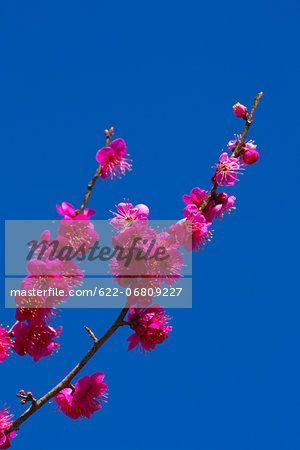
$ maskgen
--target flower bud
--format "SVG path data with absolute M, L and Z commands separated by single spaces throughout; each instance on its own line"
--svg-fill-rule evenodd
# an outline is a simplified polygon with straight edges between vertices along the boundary
M 258 161 L 259 157 L 259 153 L 255 150 L 246 150 L 243 154 L 243 161 L 245 164 L 250 165 Z
M 245 120 L 247 120 L 248 116 L 248 114 L 246 106 L 243 105 L 238 102 L 233 106 L 233 111 L 236 117 L 243 118 Z

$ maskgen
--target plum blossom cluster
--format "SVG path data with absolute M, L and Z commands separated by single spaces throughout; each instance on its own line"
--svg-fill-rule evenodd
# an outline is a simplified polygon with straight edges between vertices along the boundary
M 88 375 L 78 380 L 75 386 L 62 389 L 55 397 L 55 400 L 57 404 L 57 408 L 66 415 L 72 419 L 85 418 L 90 418 L 92 414 L 102 407 L 101 402 L 103 402 L 107 396 L 106 392 L 107 390 L 107 385 L 103 382 L 104 374 L 99 372 L 89 376 Z
M 15 339 L 13 349 L 18 355 L 23 356 L 27 354 L 33 358 L 34 362 L 38 362 L 43 357 L 50 356 L 53 352 L 59 348 L 59 344 L 55 340 L 60 334 L 62 330 L 61 326 L 55 329 L 45 323 L 43 319 L 41 319 L 40 323 L 32 323 L 29 319 L 29 323 L 19 322 L 13 327 L 12 332 Z
M 136 347 L 144 351 L 149 351 L 154 350 L 157 344 L 162 344 L 172 329 L 168 324 L 169 317 L 165 313 L 164 309 L 158 304 L 155 304 L 149 308 L 130 307 L 127 317 L 130 327 L 135 333 L 128 337 L 127 341 L 129 341 L 128 351 Z
M 169 229 L 169 233 L 175 236 L 178 242 L 182 244 L 186 250 L 198 249 L 202 248 L 209 241 L 212 234 L 210 228 L 214 219 L 221 219 L 225 213 L 230 213 L 231 210 L 235 208 L 235 196 L 230 196 L 224 192 L 217 193 L 218 186 L 233 186 L 238 179 L 237 177 L 245 167 L 258 161 L 260 154 L 256 151 L 257 147 L 252 140 L 242 143 L 238 156 L 235 152 L 242 136 L 236 135 L 234 139 L 229 141 L 227 145 L 229 152 L 221 152 L 218 163 L 214 166 L 216 170 L 212 178 L 213 187 L 209 193 L 198 187 L 192 189 L 189 195 L 184 195 L 183 200 L 186 205 L 184 209 L 184 218 Z M 238 117 L 248 120 L 248 112 L 245 106 L 238 103 L 233 106 L 234 114 Z M 189 233 L 192 233 L 192 241 L 188 240 Z
M 247 140 L 249 141 L 243 143 L 241 150 L 241 154 L 239 160 L 240 164 L 243 166 L 250 165 L 258 161 L 259 157 L 259 154 L 257 150 L 257 145 L 254 144 L 254 141 L 250 140 Z M 229 141 L 227 145 L 229 151 L 234 152 L 237 146 L 240 139 L 240 135 L 236 135 L 234 139 Z
M 22 357 L 28 353 L 36 363 L 43 357 L 49 356 L 60 347 L 56 340 L 62 331 L 62 326 L 56 329 L 51 326 L 53 318 L 57 315 L 57 307 L 68 298 L 69 289 L 75 285 L 80 284 L 84 274 L 70 257 L 70 250 L 75 251 L 83 248 L 87 253 L 98 238 L 90 219 L 96 212 L 90 209 L 76 210 L 70 203 L 64 202 L 57 206 L 57 211 L 62 217 L 56 241 L 55 256 L 51 247 L 52 239 L 49 231 L 45 230 L 42 234 L 40 242 L 47 244 L 42 252 L 36 247 L 32 258 L 27 265 L 28 276 L 22 281 L 20 293 L 16 294 L 16 323 L 10 332 L 3 328 L 0 329 L 0 363 L 6 358 L 11 348 Z M 141 204 L 134 206 L 127 202 L 118 205 L 111 224 L 118 233 L 113 238 L 113 245 L 131 253 L 121 260 L 113 259 L 111 266 L 112 273 L 120 285 L 142 288 L 151 286 L 158 287 L 163 282 L 170 285 L 175 283 L 179 279 L 183 258 L 178 249 L 181 244 L 168 231 L 158 232 L 149 227 L 148 217 L 149 211 L 148 206 Z M 166 339 L 171 328 L 168 324 L 168 319 L 159 303 L 150 308 L 144 307 L 152 303 L 153 298 L 148 296 L 138 299 L 132 296 L 126 300 L 132 305 L 139 303 L 136 308 L 131 307 L 128 314 L 128 323 L 134 332 L 128 339 L 129 343 L 128 350 L 137 347 L 149 352 Z M 75 386 L 71 385 L 62 389 L 55 397 L 58 409 L 72 419 L 88 418 L 99 409 L 106 397 L 107 385 L 103 381 L 104 373 L 96 373 L 91 376 L 86 376 L 78 380 Z M 97 152 L 97 159 L 101 167 L 99 174 L 103 179 L 118 176 L 131 167 L 126 156 L 126 146 L 124 140 L 118 139 Z M 3 432 L 12 424 L 12 416 L 3 408 L 0 420 L 0 448 L 8 448 L 10 444 L 9 437 L 15 437 L 14 432 L 7 435 Z M 62 297 L 55 294 L 58 290 L 67 293 Z M 167 258 L 163 257 L 164 252 L 168 253 Z M 138 254 L 143 257 L 131 258 Z
M 22 293 L 18 293 L 15 298 L 16 306 L 16 322 L 9 335 L 6 330 L 1 329 L 0 340 L 0 363 L 6 358 L 11 346 L 13 351 L 21 356 L 30 355 L 36 363 L 42 357 L 49 356 L 60 347 L 56 339 L 61 334 L 62 326 L 55 329 L 51 326 L 52 320 L 57 315 L 56 308 L 68 298 L 68 294 L 71 288 L 81 283 L 84 275 L 75 262 L 69 256 L 72 251 L 79 251 L 87 253 L 94 243 L 98 240 L 98 235 L 89 219 L 95 214 L 94 210 L 85 208 L 81 211 L 75 208 L 69 203 L 63 202 L 61 206 L 57 204 L 57 211 L 63 218 L 60 223 L 57 239 L 55 241 L 58 245 L 55 250 L 57 258 L 49 258 L 52 251 L 51 246 L 53 242 L 49 231 L 45 230 L 42 234 L 40 242 L 48 245 L 47 249 L 42 256 L 37 248 L 36 258 L 28 262 L 27 267 L 28 276 L 23 280 L 21 285 Z M 126 158 L 127 150 L 124 140 L 117 139 L 98 151 L 96 158 L 100 165 L 100 176 L 104 179 L 109 177 L 114 178 L 131 169 L 130 159 Z M 113 135 L 113 129 L 105 131 L 107 136 Z M 66 295 L 56 295 L 57 292 L 64 292 Z M 34 296 L 25 293 L 30 292 L 36 292 Z M 42 292 L 41 296 L 36 293 Z
M 155 349 L 157 344 L 162 344 L 171 330 L 164 310 L 159 303 L 152 304 L 155 297 L 155 291 L 163 283 L 167 285 L 173 285 L 181 278 L 181 270 L 184 260 L 179 250 L 182 244 L 175 237 L 167 231 L 157 231 L 150 226 L 148 221 L 149 209 L 146 205 L 141 204 L 134 206 L 129 201 L 117 204 L 117 210 L 110 222 L 117 233 L 112 239 L 113 246 L 124 252 L 124 258 L 115 258 L 111 264 L 111 271 L 119 285 L 123 287 L 130 287 L 132 294 L 136 289 L 141 293 L 146 293 L 137 297 L 133 294 L 127 296 L 127 304 L 131 305 L 127 317 L 130 328 L 135 331 L 128 339 L 129 343 L 128 350 L 136 347 L 148 352 Z M 148 294 L 152 291 L 153 295 Z
M 122 323 L 117 320 L 110 330 L 115 326 L 128 325 L 133 332 L 128 338 L 128 351 L 135 348 L 145 352 L 150 352 L 167 339 L 172 328 L 169 324 L 169 319 L 163 307 L 155 302 L 155 290 L 163 284 L 173 285 L 180 279 L 183 262 L 182 248 L 188 251 L 201 249 L 211 239 L 212 233 L 211 228 L 213 220 L 220 219 L 234 208 L 236 198 L 224 192 L 217 192 L 218 186 L 233 186 L 245 167 L 254 163 L 259 159 L 259 154 L 253 141 L 242 142 L 242 137 L 237 135 L 227 145 L 228 151 L 221 154 L 212 179 L 212 189 L 208 192 L 195 186 L 189 194 L 182 197 L 185 205 L 182 219 L 167 230 L 158 231 L 149 226 L 149 208 L 143 204 L 134 205 L 128 202 L 119 203 L 110 222 L 116 233 L 112 239 L 113 247 L 121 252 L 122 257 L 114 258 L 111 263 L 111 272 L 116 282 L 123 287 L 130 287 L 132 293 L 136 288 L 147 293 L 138 297 L 131 295 L 127 297 L 126 309 L 121 312 Z M 53 318 L 57 315 L 57 308 L 67 299 L 70 288 L 81 283 L 84 275 L 69 255 L 75 250 L 88 251 L 99 238 L 90 220 L 96 211 L 85 208 L 92 188 L 99 176 L 103 179 L 119 177 L 131 168 L 131 160 L 127 158 L 127 150 L 125 142 L 121 139 L 111 140 L 113 129 L 105 130 L 106 146 L 99 150 L 96 156 L 99 166 L 90 184 L 80 211 L 65 201 L 56 211 L 62 216 L 57 239 L 58 245 L 55 250 L 57 258 L 50 258 L 52 240 L 48 229 L 42 233 L 41 242 L 48 244 L 47 249 L 41 254 L 36 248 L 36 256 L 27 263 L 28 276 L 24 279 L 21 286 L 24 291 L 43 292 L 35 297 L 19 294 L 15 297 L 17 322 L 10 331 L 0 326 L 0 363 L 6 359 L 11 350 L 22 356 L 29 354 L 36 363 L 43 357 L 49 356 L 60 347 L 56 340 L 60 335 L 62 327 L 55 329 L 51 326 Z M 58 387 L 61 391 L 54 397 L 58 409 L 72 419 L 89 418 L 100 409 L 107 396 L 107 386 L 104 382 L 104 374 L 100 372 L 87 376 L 78 380 L 75 386 L 63 382 Z M 13 423 L 12 416 L 7 408 L 0 410 L 0 449 L 10 448 L 10 438 L 15 437 L 15 432 L 7 432 Z M 249 125 L 256 107 L 263 93 L 257 96 L 250 116 L 244 104 L 236 103 L 233 107 L 234 116 L 244 119 Z M 58 290 L 66 293 L 63 297 L 53 294 Z M 96 346 L 100 341 L 91 333 Z M 99 349 L 92 347 L 92 355 Z M 89 358 L 89 352 L 84 358 Z
M 204 246 L 210 240 L 212 235 L 212 231 L 210 230 L 211 222 L 207 221 L 203 215 L 201 214 L 196 206 L 192 204 L 188 204 L 184 211 L 184 218 L 179 221 L 174 225 L 170 226 L 169 230 L 169 234 L 174 237 L 175 240 L 179 246 L 183 246 L 186 251 L 198 250 Z M 195 195 L 195 191 L 194 189 L 192 195 Z M 195 188 L 197 190 L 201 191 L 199 188 Z
M 15 301 L 17 306 L 16 313 L 17 322 L 12 329 L 11 333 L 14 338 L 13 349 L 19 356 L 30 355 L 36 363 L 43 357 L 49 356 L 60 347 L 56 339 L 62 331 L 62 326 L 55 329 L 51 326 L 52 318 L 57 315 L 56 308 L 68 298 L 70 289 L 81 283 L 84 275 L 76 263 L 68 258 L 50 258 L 52 238 L 49 231 L 45 230 L 41 237 L 41 242 L 49 245 L 43 254 L 36 249 L 36 258 L 29 261 L 27 265 L 28 276 L 21 283 L 21 292 L 16 295 Z M 76 250 L 80 247 L 82 251 L 88 251 L 98 238 L 90 219 L 96 212 L 87 208 L 81 215 L 71 204 L 64 202 L 61 206 L 57 206 L 57 212 L 63 216 L 58 232 L 56 252 L 63 256 L 68 254 L 70 247 Z
M 130 203 L 123 202 L 118 204 L 116 213 L 115 211 L 110 223 L 118 233 L 112 237 L 112 246 L 119 251 L 118 257 L 112 259 L 111 265 L 110 269 L 118 284 L 124 288 L 129 287 L 132 294 L 136 289 L 140 292 L 146 291 L 146 295 L 138 297 L 133 294 L 127 297 L 127 304 L 132 305 L 139 303 L 145 307 L 151 305 L 154 297 L 147 294 L 152 291 L 154 296 L 155 291 L 160 287 L 162 283 L 170 286 L 176 283 L 181 276 L 181 270 L 184 261 L 183 256 L 179 251 L 180 243 L 170 234 L 166 231 L 158 231 L 153 229 L 149 224 L 148 218 L 149 210 L 147 206 L 142 204 L 134 206 Z

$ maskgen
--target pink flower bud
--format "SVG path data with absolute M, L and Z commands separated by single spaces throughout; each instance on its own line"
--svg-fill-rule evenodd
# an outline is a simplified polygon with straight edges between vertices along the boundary
M 255 150 L 246 150 L 243 154 L 243 161 L 245 164 L 250 165 L 258 161 L 259 157 L 259 153 Z
M 233 111 L 236 117 L 239 117 L 245 119 L 243 120 L 247 120 L 248 116 L 247 108 L 243 105 L 238 102 L 233 106 Z

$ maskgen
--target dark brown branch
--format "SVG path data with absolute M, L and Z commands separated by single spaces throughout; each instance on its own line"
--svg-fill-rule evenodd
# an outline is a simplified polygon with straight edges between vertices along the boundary
M 243 131 L 240 137 L 237 145 L 233 153 L 232 152 L 232 157 L 237 157 L 241 154 L 243 144 L 249 128 L 253 120 L 253 117 L 256 109 L 262 97 L 263 93 L 264 92 L 260 92 L 256 97 L 253 104 L 250 114 L 246 121 Z M 216 194 L 218 186 L 218 185 L 215 181 L 205 200 L 201 205 L 199 209 L 200 212 L 203 212 L 209 203 L 213 198 Z
M 126 321 L 123 320 L 120 324 L 120 326 L 129 325 L 130 325 L 130 322 Z
M 209 203 L 213 198 L 215 195 L 217 191 L 218 184 L 215 181 L 211 189 L 207 195 L 205 200 L 203 202 L 199 209 L 200 212 L 202 213 L 205 209 Z
M 94 186 L 100 174 L 101 168 L 101 164 L 99 164 L 94 176 L 88 185 L 86 194 L 85 195 L 82 205 L 78 213 L 79 214 L 83 214 L 84 211 L 86 207 L 90 196 Z M 111 127 L 110 130 L 106 130 L 104 131 L 106 138 L 105 148 L 106 147 L 108 147 L 110 143 L 112 137 L 114 133 L 113 132 L 113 127 Z
M 21 402 L 22 406 L 23 405 L 30 401 L 33 404 L 31 405 L 35 405 L 36 404 L 36 400 L 33 396 L 32 392 L 28 392 L 26 395 L 25 392 L 22 388 L 16 396 L 22 399 Z
M 237 145 L 233 153 L 232 154 L 233 157 L 237 157 L 240 155 L 244 141 L 245 138 L 247 134 L 249 128 L 253 120 L 253 117 L 257 107 L 262 97 L 263 93 L 264 92 L 260 92 L 256 97 L 253 104 L 250 114 L 247 120 Z
M 66 387 L 69 387 L 73 379 L 82 369 L 95 354 L 102 346 L 115 332 L 119 327 L 123 325 L 123 322 L 128 310 L 128 305 L 126 304 L 115 321 L 102 337 L 95 342 L 91 348 L 86 354 L 70 372 L 65 378 L 47 393 L 42 397 L 34 402 L 32 404 L 24 413 L 19 416 L 5 432 L 7 434 L 11 433 L 10 432 L 18 430 L 21 425 L 33 414 L 51 399 L 57 395 L 60 391 Z
M 98 339 L 97 338 L 90 328 L 89 328 L 86 326 L 84 326 L 85 329 L 93 340 L 94 342 L 95 343 L 96 343 Z

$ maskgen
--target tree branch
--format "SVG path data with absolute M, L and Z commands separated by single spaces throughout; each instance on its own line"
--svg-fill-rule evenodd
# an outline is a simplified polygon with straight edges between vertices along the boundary
M 92 347 L 64 379 L 38 400 L 34 399 L 31 392 L 26 394 L 22 389 L 17 396 L 21 398 L 23 403 L 31 400 L 31 406 L 13 422 L 11 426 L 5 430 L 6 436 L 13 431 L 18 430 L 21 425 L 32 415 L 50 400 L 56 396 L 62 389 L 72 386 L 71 382 L 74 378 L 102 346 L 115 332 L 118 328 L 130 324 L 124 320 L 128 310 L 128 304 L 126 304 L 115 321 L 102 337 L 99 340 L 92 331 L 86 326 L 84 327 L 94 342 Z M 253 119 L 254 114 L 257 107 L 262 96 L 262 92 L 256 96 L 249 116 L 246 121 L 244 128 L 236 147 L 231 156 L 238 157 L 242 150 L 243 143 Z M 90 182 L 80 210 L 79 209 L 78 214 L 82 214 L 87 204 L 93 188 L 100 174 L 101 165 L 100 163 L 94 176 Z M 202 213 L 217 191 L 218 185 L 215 181 L 204 202 L 198 210 Z M 105 147 L 109 146 L 113 133 L 113 127 L 109 130 L 105 130 L 106 142 Z
M 84 327 L 94 342 L 94 344 L 84 357 L 78 363 L 65 378 L 41 398 L 37 400 L 33 398 L 31 393 L 25 394 L 22 389 L 17 396 L 21 398 L 22 405 L 31 400 L 31 406 L 13 422 L 11 426 L 4 431 L 6 435 L 13 431 L 18 430 L 21 425 L 34 413 L 55 396 L 64 388 L 72 386 L 71 383 L 72 379 L 76 376 L 87 363 L 120 326 L 124 326 L 124 319 L 128 310 L 128 305 L 126 304 L 113 324 L 99 340 L 92 331 L 86 326 Z M 82 204 L 81 208 L 76 214 L 82 214 L 87 204 L 93 188 L 100 174 L 101 164 L 99 164 L 96 173 L 88 185 L 87 191 Z M 109 130 L 105 130 L 104 133 L 106 137 L 105 147 L 109 146 L 113 134 L 113 126 Z M 11 332 L 13 327 L 8 331 Z
M 101 164 L 99 164 L 94 176 L 88 185 L 86 194 L 85 195 L 82 205 L 79 211 L 78 210 L 78 214 L 83 214 L 87 204 L 93 188 L 100 174 L 101 168 Z M 113 132 L 113 127 L 111 127 L 110 130 L 106 130 L 104 131 L 106 138 L 105 148 L 106 147 L 108 147 L 110 143 L 112 137 L 114 133 Z
M 240 154 L 242 150 L 243 143 L 246 136 L 249 128 L 253 120 L 253 117 L 256 109 L 262 97 L 263 93 L 264 92 L 260 92 L 256 97 L 253 104 L 250 114 L 247 120 L 246 121 L 243 131 L 240 137 L 236 147 L 233 153 L 232 152 L 232 157 L 238 157 Z M 198 210 L 202 213 L 213 198 L 217 191 L 218 185 L 215 181 L 214 183 L 206 198 Z
M 90 328 L 89 328 L 86 326 L 84 326 L 84 328 L 88 333 L 93 340 L 95 344 L 96 343 L 98 339 L 97 338 Z
M 128 305 L 126 304 L 115 321 L 111 326 L 101 338 L 96 340 L 90 350 L 86 354 L 78 363 L 69 373 L 65 378 L 42 397 L 38 400 L 34 400 L 29 408 L 15 420 L 12 424 L 5 432 L 6 435 L 14 431 L 18 430 L 21 425 L 33 414 L 50 400 L 54 397 L 63 389 L 70 386 L 72 380 L 82 369 L 95 354 L 102 346 L 115 332 L 119 327 L 123 325 L 123 322 L 128 310 Z

